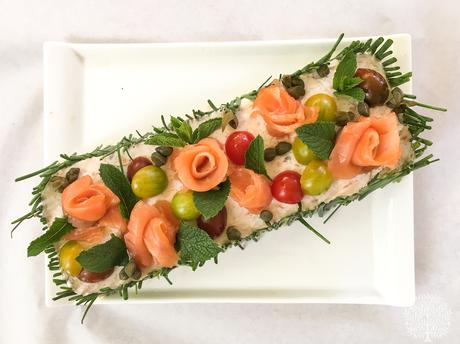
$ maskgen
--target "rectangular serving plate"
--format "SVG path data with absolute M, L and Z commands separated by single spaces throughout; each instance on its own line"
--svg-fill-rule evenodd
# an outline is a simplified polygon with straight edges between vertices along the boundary
M 276 78 L 280 73 L 289 73 L 320 57 L 331 48 L 334 39 L 312 40 L 201 43 L 135 44 L 80 44 L 49 42 L 44 44 L 44 158 L 47 163 L 57 158 L 60 153 L 85 152 L 102 143 L 113 143 L 129 133 L 149 131 L 152 124 L 160 125 L 160 115 L 182 115 L 194 109 L 208 109 L 207 99 L 212 99 L 215 104 L 220 104 L 255 88 L 271 75 Z M 180 267 L 170 274 L 173 285 L 156 279 L 145 282 L 139 294 L 132 292 L 128 301 L 123 301 L 117 296 L 100 299 L 98 303 L 245 302 L 264 303 L 352 303 L 408 306 L 414 303 L 413 184 L 411 175 L 401 181 L 376 192 L 364 200 L 342 208 L 326 225 L 316 216 L 310 222 L 333 242 L 328 246 L 298 223 L 264 235 L 261 241 L 249 243 L 244 251 L 234 248 L 219 256 L 219 264 L 209 263 L 193 273 L 188 267 Z M 411 71 L 411 37 L 405 34 L 386 36 L 394 40 L 393 50 L 403 71 Z M 57 290 L 52 281 L 52 275 L 46 270 L 46 305 L 70 303 L 66 301 L 52 302 L 52 298 Z M 411 83 L 402 86 L 406 92 L 411 92 Z M 357 38 L 348 38 L 342 42 L 342 46 Z

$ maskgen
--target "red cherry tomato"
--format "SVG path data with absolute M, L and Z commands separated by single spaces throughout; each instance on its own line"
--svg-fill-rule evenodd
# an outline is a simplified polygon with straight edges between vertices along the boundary
M 225 144 L 225 150 L 227 155 L 232 162 L 238 165 L 244 165 L 245 161 L 245 154 L 252 140 L 254 140 L 254 136 L 250 133 L 246 131 L 236 131 L 231 134 L 228 137 Z
M 301 176 L 298 172 L 288 170 L 283 172 L 279 174 L 273 179 L 271 189 L 272 194 L 274 198 L 283 203 L 293 204 L 297 203 L 301 201 L 304 195 L 301 188 L 300 181 Z
M 127 171 L 127 176 L 130 182 L 132 179 L 135 173 L 142 168 L 146 166 L 152 165 L 152 163 L 148 158 L 141 156 L 140 156 L 133 159 L 128 166 Z

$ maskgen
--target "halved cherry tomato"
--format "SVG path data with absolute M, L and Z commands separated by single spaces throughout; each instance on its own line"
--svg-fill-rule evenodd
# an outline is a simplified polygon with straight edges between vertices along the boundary
M 252 140 L 254 140 L 254 136 L 250 133 L 246 131 L 236 131 L 231 134 L 228 137 L 225 144 L 225 150 L 228 157 L 232 162 L 238 165 L 245 165 L 245 155 L 248 148 Z
M 301 188 L 300 181 L 301 175 L 294 171 L 289 170 L 280 173 L 273 179 L 271 189 L 272 194 L 274 198 L 283 203 L 293 204 L 297 203 L 301 201 L 304 195 Z

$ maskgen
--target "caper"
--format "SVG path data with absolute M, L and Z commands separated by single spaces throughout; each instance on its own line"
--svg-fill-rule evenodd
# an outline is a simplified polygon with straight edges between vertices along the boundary
M 328 75 L 330 72 L 330 70 L 327 64 L 322 64 L 317 70 L 318 75 L 322 78 L 328 76 Z
M 283 75 L 282 79 L 282 83 L 289 95 L 291 95 L 293 98 L 298 99 L 305 95 L 305 86 L 304 82 L 301 78 L 297 77 L 294 77 L 290 75 Z
M 142 274 L 140 270 L 136 268 L 136 269 L 131 276 L 132 279 L 137 280 L 141 278 Z
M 124 269 L 123 269 L 122 270 L 121 269 L 119 273 L 119 277 L 121 280 L 125 280 L 129 279 L 129 277 L 127 273 L 126 273 Z
M 339 126 L 345 126 L 351 119 L 350 113 L 345 111 L 339 111 L 336 116 L 336 124 Z
M 65 190 L 64 189 L 70 184 L 66 181 L 64 181 L 57 189 L 58 192 L 61 193 Z
M 264 160 L 268 162 L 273 160 L 276 156 L 276 152 L 275 148 L 266 148 L 264 151 Z
M 292 147 L 292 145 L 288 142 L 282 141 L 283 142 L 279 142 L 276 146 L 275 149 L 277 155 L 283 155 L 290 151 Z
M 234 130 L 235 129 L 238 127 L 238 123 L 237 120 L 233 119 L 229 121 L 230 128 L 231 126 Z
M 273 218 L 273 213 L 268 210 L 264 210 L 260 213 L 260 217 L 264 222 L 269 223 Z
M 67 180 L 63 177 L 59 176 L 52 176 L 49 181 L 49 182 L 58 192 L 62 192 L 66 186 L 68 186 Z
M 226 231 L 226 232 L 228 239 L 232 241 L 239 240 L 241 239 L 241 233 L 238 229 L 233 226 L 229 226 Z
M 132 260 L 128 262 L 123 269 L 125 272 L 129 277 L 132 276 L 133 272 L 136 270 L 137 270 L 136 264 Z
M 294 86 L 287 89 L 288 94 L 295 99 L 298 99 L 304 96 L 305 94 L 305 90 L 304 86 L 300 86 L 300 85 L 298 86 Z
M 73 182 L 78 179 L 79 174 L 81 169 L 73 167 L 75 168 L 70 168 L 67 172 L 65 177 L 68 183 L 69 184 Z
M 151 156 L 151 159 L 155 166 L 159 167 L 165 164 L 167 159 L 166 158 L 166 157 L 161 154 L 157 152 L 153 152 Z
M 396 108 L 400 106 L 403 101 L 404 94 L 402 90 L 400 88 L 396 87 L 391 91 L 390 96 L 386 104 L 391 108 Z
M 368 117 L 369 115 L 369 107 L 367 103 L 365 102 L 359 102 L 357 107 L 358 111 L 359 114 Z
M 169 146 L 158 146 L 160 147 L 156 147 L 155 150 L 157 152 L 164 157 L 167 157 L 171 155 L 173 151 L 173 148 Z

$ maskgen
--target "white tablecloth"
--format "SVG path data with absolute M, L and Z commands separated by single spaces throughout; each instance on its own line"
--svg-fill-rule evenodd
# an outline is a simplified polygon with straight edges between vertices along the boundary
M 151 42 L 249 40 L 336 37 L 341 31 L 350 36 L 407 32 L 413 36 L 414 91 L 424 102 L 446 105 L 450 112 L 438 115 L 428 136 L 436 143 L 431 150 L 442 160 L 436 165 L 415 174 L 415 213 L 416 285 L 418 295 L 427 294 L 444 299 L 450 310 L 450 328 L 440 343 L 457 343 L 460 333 L 459 205 L 460 129 L 459 8 L 454 1 L 353 1 L 275 1 L 163 1 L 50 1 L 0 0 L 0 136 L 1 144 L 0 213 L 2 233 L 0 240 L 0 343 L 246 343 L 408 343 L 417 341 L 407 334 L 404 309 L 380 306 L 342 305 L 258 305 L 192 304 L 97 306 L 92 311 L 84 325 L 80 325 L 81 309 L 68 307 L 48 308 L 44 305 L 44 288 L 43 257 L 26 259 L 26 246 L 39 232 L 39 222 L 28 222 L 17 231 L 12 241 L 9 237 L 10 221 L 25 209 L 33 181 L 13 184 L 14 177 L 39 166 L 42 154 L 42 42 L 49 40 L 84 42 Z

